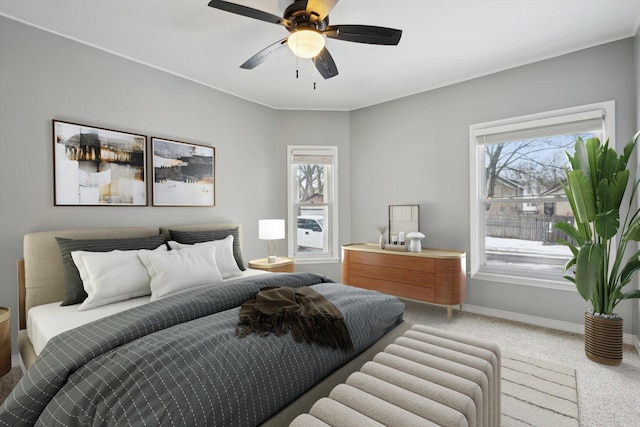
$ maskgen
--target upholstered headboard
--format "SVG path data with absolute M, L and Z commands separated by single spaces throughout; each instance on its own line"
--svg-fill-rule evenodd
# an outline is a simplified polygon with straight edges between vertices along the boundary
M 222 230 L 238 228 L 239 239 L 242 243 L 241 225 L 234 223 L 209 223 L 207 224 L 187 224 L 158 227 L 126 227 L 58 230 L 29 233 L 24 236 L 23 261 L 19 262 L 19 282 L 20 328 L 24 329 L 26 325 L 26 314 L 31 307 L 62 300 L 65 293 L 65 276 L 63 270 L 61 253 L 55 237 L 74 239 L 104 239 L 117 238 L 148 237 L 162 234 L 169 240 L 169 230 L 186 231 L 197 231 Z

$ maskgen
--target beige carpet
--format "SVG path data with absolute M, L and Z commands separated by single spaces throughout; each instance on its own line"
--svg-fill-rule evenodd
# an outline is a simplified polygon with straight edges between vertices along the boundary
M 10 393 L 15 385 L 19 380 L 22 376 L 21 368 L 17 367 L 13 367 L 10 371 L 0 378 L 0 404 L 2 404 L 6 398 Z
M 575 369 L 558 364 L 510 353 L 502 353 L 502 427 L 535 426 L 547 426 L 562 427 L 579 426 L 579 417 Z

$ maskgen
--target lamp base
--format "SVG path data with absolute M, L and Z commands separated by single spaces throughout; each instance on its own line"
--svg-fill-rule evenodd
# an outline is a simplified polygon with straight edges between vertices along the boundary
M 268 263 L 276 263 L 277 259 L 277 257 L 275 256 L 268 256 Z

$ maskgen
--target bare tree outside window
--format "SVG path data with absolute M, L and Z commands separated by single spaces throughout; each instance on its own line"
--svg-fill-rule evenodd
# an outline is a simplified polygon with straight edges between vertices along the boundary
M 521 184 L 524 194 L 529 195 L 540 195 L 556 187 L 564 176 L 563 171 L 568 166 L 565 151 L 572 153 L 576 135 L 565 135 L 552 138 L 535 139 L 487 145 L 485 149 L 486 165 L 485 173 L 486 177 L 486 199 L 494 199 L 496 184 L 499 177 Z
M 298 200 L 302 202 L 312 201 L 319 198 L 318 202 L 324 202 L 325 171 L 325 165 L 313 164 L 297 164 L 296 174 L 298 187 Z

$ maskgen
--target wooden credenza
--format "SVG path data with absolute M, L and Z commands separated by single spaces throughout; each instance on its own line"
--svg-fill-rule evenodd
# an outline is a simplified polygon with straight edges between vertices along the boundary
M 447 317 L 451 320 L 452 306 L 459 304 L 461 309 L 466 296 L 466 253 L 461 251 L 430 249 L 422 249 L 422 253 L 403 252 L 381 249 L 375 244 L 350 244 L 343 247 L 342 282 L 346 284 L 393 295 L 447 306 Z

